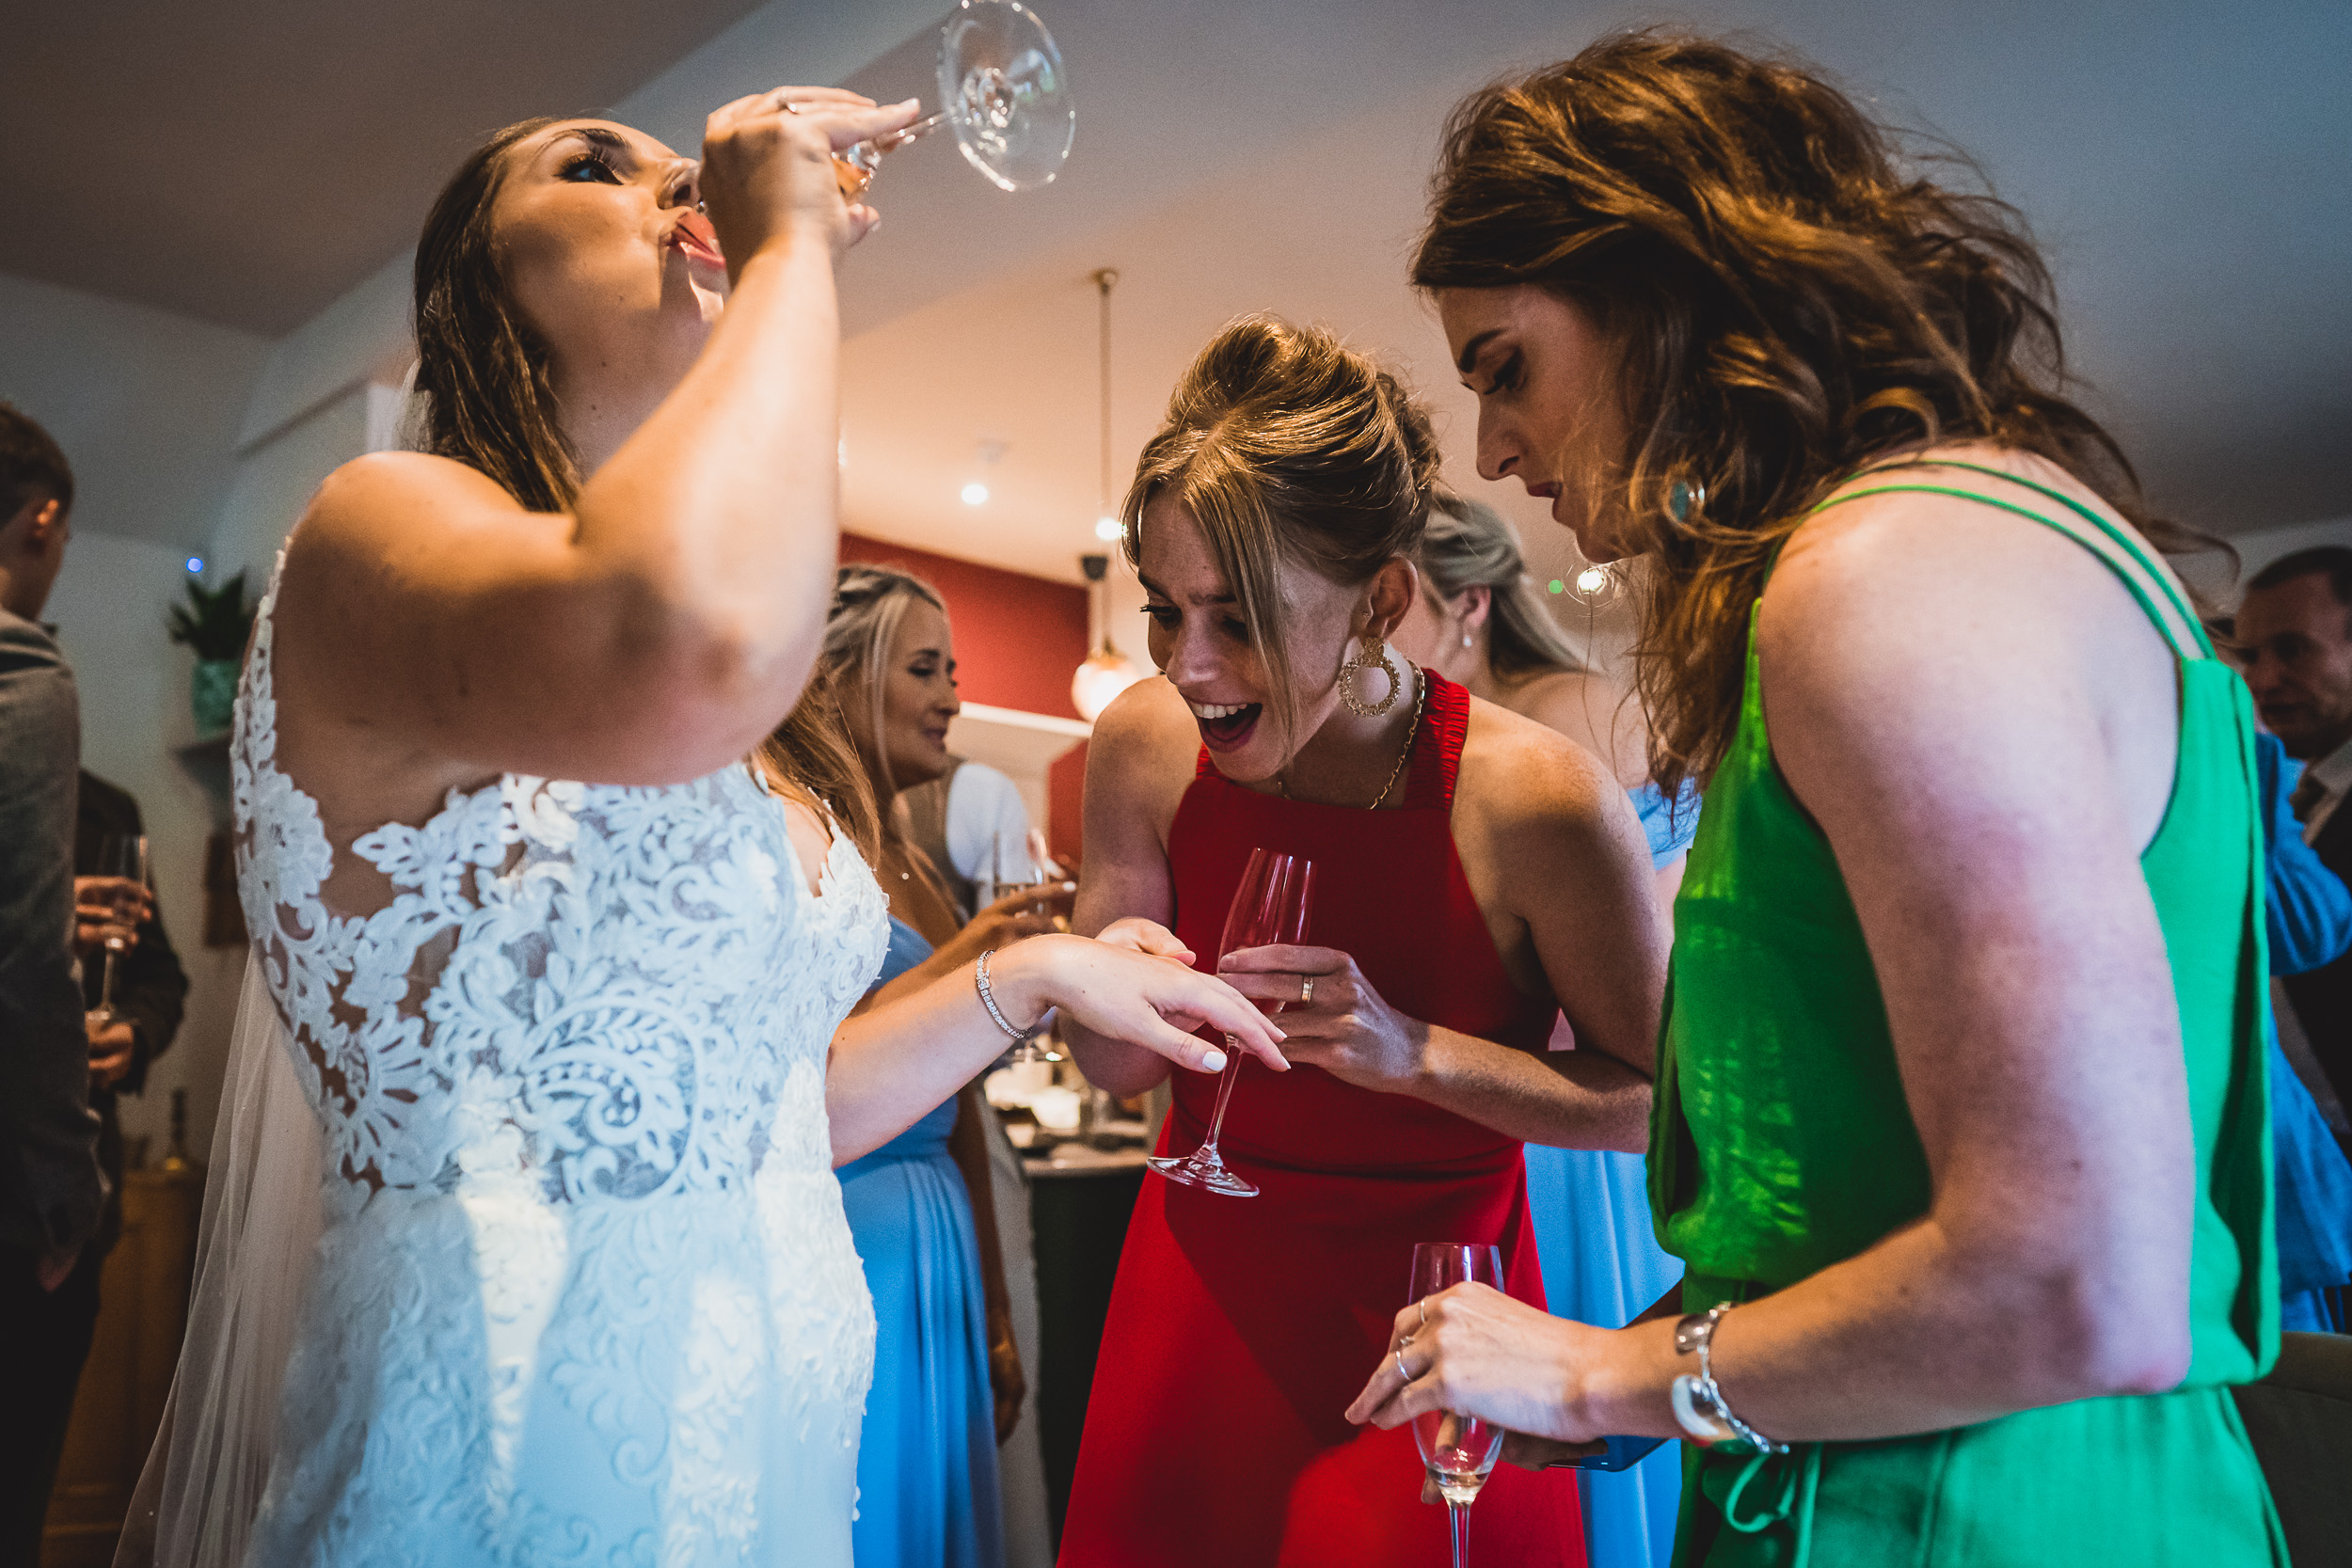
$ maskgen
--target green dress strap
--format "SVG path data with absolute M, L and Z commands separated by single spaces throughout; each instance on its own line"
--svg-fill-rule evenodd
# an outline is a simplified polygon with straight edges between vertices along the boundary
M 2091 525 L 2091 533 L 2021 503 L 1958 487 L 1922 483 L 1893 483 L 1835 493 L 1813 508 L 1813 514 L 1857 499 L 1893 493 L 1934 494 L 1985 505 L 2033 520 L 2076 540 L 2110 567 L 2182 658 L 2213 657 L 2216 653 L 2199 617 L 2173 578 L 2148 551 L 2144 544 L 2104 515 L 2054 486 L 1987 466 L 1955 459 L 1915 459 L 1860 470 L 1846 483 L 1910 468 L 1958 468 L 1986 475 L 2046 496 Z

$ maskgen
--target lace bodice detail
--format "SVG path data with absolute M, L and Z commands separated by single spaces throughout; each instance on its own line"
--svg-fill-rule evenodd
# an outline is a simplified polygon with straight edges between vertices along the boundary
M 271 991 L 299 1048 L 297 1066 L 326 1125 L 332 1172 L 349 1186 L 453 1189 L 462 1180 L 526 1181 L 549 1202 L 626 1200 L 745 1180 L 770 1158 L 829 1170 L 821 1110 L 823 1059 L 832 1030 L 876 974 L 887 937 L 885 898 L 846 839 L 836 837 L 821 879 L 822 899 L 809 896 L 776 797 L 739 765 L 672 788 L 609 787 L 511 775 L 449 800 L 424 826 L 385 825 L 350 845 L 391 882 L 392 897 L 374 911 L 336 911 L 321 895 L 334 863 L 316 803 L 277 767 L 272 665 L 274 584 L 261 608 L 231 752 L 240 894 Z
M 793 851 L 784 804 L 743 765 L 671 787 L 626 788 L 515 776 L 457 792 L 422 826 L 383 825 L 337 850 L 314 800 L 278 767 L 272 577 L 241 687 L 231 760 L 240 895 L 262 973 L 290 1037 L 292 1066 L 324 1129 L 323 1234 L 286 1376 L 270 1476 L 247 1561 L 357 1568 L 569 1563 L 848 1566 L 858 1425 L 873 1357 L 873 1314 L 832 1168 L 824 1094 L 831 1036 L 880 969 L 888 931 L 884 895 L 847 838 L 835 837 L 814 896 Z M 337 907 L 353 885 L 383 889 L 373 908 Z M 335 876 L 341 851 L 382 874 Z

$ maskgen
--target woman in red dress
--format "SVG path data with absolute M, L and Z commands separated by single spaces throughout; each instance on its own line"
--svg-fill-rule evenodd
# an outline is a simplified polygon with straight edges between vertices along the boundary
M 1422 1505 L 1422 1467 L 1409 1431 L 1358 1430 L 1343 1415 L 1406 1293 L 1414 1242 L 1489 1242 L 1501 1246 L 1511 1293 L 1540 1307 L 1542 1283 L 1526 1208 L 1522 1143 L 1642 1150 L 1666 947 L 1637 818 L 1601 763 L 1571 743 L 1387 652 L 1418 588 L 1412 557 L 1435 486 L 1438 457 L 1425 418 L 1391 379 L 1327 334 L 1257 318 L 1228 327 L 1186 373 L 1126 499 L 1127 546 L 1149 594 L 1150 648 L 1165 677 L 1131 688 L 1100 721 L 1089 753 L 1080 928 L 1148 948 L 1174 930 L 1187 962 L 1216 967 L 1223 917 L 1252 847 L 1311 856 L 1317 879 L 1307 944 L 1225 955 L 1223 977 L 1280 1012 L 1292 1071 L 1243 1070 L 1222 1132 L 1224 1158 L 1263 1194 L 1237 1199 L 1147 1177 L 1120 1261 L 1063 1537 L 1064 1568 L 1199 1564 L 1428 1568 L 1447 1555 L 1444 1510 Z M 1573 1476 L 1502 1469 L 1472 1510 L 1474 1561 L 1574 1567 L 1584 1561 Z M 1168 1076 L 1160 1058 L 1079 1034 L 1074 1049 L 1090 1081 L 1126 1096 Z M 1181 1075 L 1161 1151 L 1188 1152 L 1202 1140 L 1218 1085 L 1206 1075 Z M 1559 1010 L 1573 1024 L 1578 1050 L 1546 1050 Z

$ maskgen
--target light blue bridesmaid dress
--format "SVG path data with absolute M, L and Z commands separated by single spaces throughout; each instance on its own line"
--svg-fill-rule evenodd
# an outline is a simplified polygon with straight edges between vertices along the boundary
M 1004 1568 L 1004 1552 L 993 1397 L 988 1372 L 982 1277 L 969 1191 L 947 1146 L 960 1108 L 953 1097 L 894 1140 L 838 1171 L 845 1206 L 874 1304 L 879 1336 L 857 1465 L 859 1502 L 851 1537 L 857 1568 Z M 920 934 L 895 917 L 879 986 L 924 960 L 933 951 Z
M 1556 1315 L 1608 1327 L 1622 1326 L 1662 1296 L 1682 1276 L 1681 1263 L 1660 1249 L 1652 1227 L 1645 1157 L 1610 1151 L 1564 1149 L 1530 1145 L 1525 1149 L 1532 1222 L 1535 1230 L 1549 1310 Z M 1578 1471 L 1591 1568 L 1664 1568 L 1671 1557 L 1681 1482 L 1679 1445 L 1669 1442 L 1625 1472 Z M 1630 793 L 1648 837 L 1654 865 L 1661 869 L 1688 853 L 1700 804 L 1696 785 L 1689 784 L 1674 810 L 1656 785 L 1645 784 Z

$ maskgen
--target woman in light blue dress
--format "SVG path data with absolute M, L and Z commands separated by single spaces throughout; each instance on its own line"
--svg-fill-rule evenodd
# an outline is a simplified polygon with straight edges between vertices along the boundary
M 1670 905 L 1696 824 L 1699 800 L 1694 786 L 1673 807 L 1648 780 L 1641 713 L 1577 654 L 1527 574 L 1517 536 L 1506 520 L 1481 503 L 1450 497 L 1431 515 L 1419 562 L 1424 590 L 1393 640 L 1401 654 L 1469 688 L 1475 694 L 1567 736 L 1598 755 L 1626 785 L 1647 835 L 1662 904 Z M 1645 1310 L 1677 1283 L 1682 1266 L 1659 1247 L 1652 1230 L 1645 1160 L 1641 1155 L 1530 1146 L 1526 1149 L 1528 1196 L 1551 1313 L 1615 1328 Z M 1676 1445 L 1665 1445 L 1625 1472 L 1580 1472 L 1588 1557 L 1594 1568 L 1663 1568 L 1670 1556 L 1681 1483 Z M 1563 1023 L 1554 1049 L 1573 1045 Z
M 989 1112 L 970 1084 L 898 1137 L 839 1171 L 846 1209 L 881 1328 L 858 1463 L 859 1509 L 852 1538 L 859 1568 L 1005 1568 L 1006 1549 L 997 1449 L 1017 1422 L 1025 1388 L 998 1237 L 984 1123 Z M 937 778 L 948 765 L 944 736 L 958 708 L 951 626 L 937 590 L 901 570 L 859 564 L 838 570 L 822 666 L 885 823 L 878 873 L 891 908 L 889 951 L 866 1002 L 891 1001 L 1020 938 L 1045 930 L 1069 895 L 1019 895 L 982 909 L 965 923 L 939 869 L 907 838 L 892 807 L 900 789 Z
M 874 1377 L 867 1400 L 858 1464 L 859 1506 L 851 1530 L 859 1568 L 948 1564 L 956 1568 L 1002 1568 L 1003 1551 L 982 1271 L 970 1191 L 949 1146 L 963 1101 L 948 1100 L 891 1142 L 839 1170 L 844 1204 L 875 1307 L 878 1328 Z M 878 990 L 932 957 L 934 948 L 914 927 L 895 916 Z

